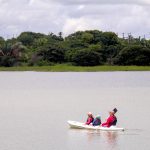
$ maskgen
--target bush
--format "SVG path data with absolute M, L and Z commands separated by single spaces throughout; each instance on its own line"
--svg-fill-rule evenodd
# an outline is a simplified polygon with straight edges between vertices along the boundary
M 94 66 L 102 64 L 102 58 L 100 53 L 90 50 L 79 50 L 77 51 L 76 51 L 72 57 L 72 61 L 75 65 L 82 66 Z
M 42 66 L 50 66 L 54 65 L 54 63 L 46 61 L 47 60 L 40 60 L 35 64 L 33 65 Z
M 11 67 L 18 63 L 16 59 L 14 58 L 16 57 L 6 56 L 1 56 L 0 59 L 0 66 L 9 67 Z
M 49 45 L 50 46 L 43 47 L 42 50 L 41 49 L 38 55 L 42 57 L 42 59 L 47 61 L 57 63 L 61 63 L 65 61 L 65 52 L 63 48 L 62 50 L 62 48 L 57 46 L 53 46 Z
M 145 47 L 139 46 L 128 46 L 130 47 L 126 47 L 120 51 L 119 55 L 117 56 L 114 62 L 115 64 L 120 65 L 132 65 L 143 66 L 150 65 L 150 49 Z

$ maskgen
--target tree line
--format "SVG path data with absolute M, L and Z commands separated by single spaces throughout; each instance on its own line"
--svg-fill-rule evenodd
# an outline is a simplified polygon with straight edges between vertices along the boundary
M 150 40 L 135 38 L 130 35 L 130 40 L 118 37 L 114 32 L 104 32 L 97 30 L 89 30 L 87 31 L 79 31 L 69 35 L 67 37 L 63 37 L 61 32 L 57 35 L 51 33 L 47 35 L 46 34 L 30 32 L 25 32 L 21 33 L 18 37 L 5 40 L 3 37 L 0 37 L 0 66 L 10 67 L 13 66 L 46 66 L 53 65 L 57 63 L 68 63 L 73 65 L 82 66 L 110 65 L 127 65 L 150 66 Z

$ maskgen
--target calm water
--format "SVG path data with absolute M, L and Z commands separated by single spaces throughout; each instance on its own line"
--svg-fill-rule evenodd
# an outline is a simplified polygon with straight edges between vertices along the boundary
M 0 72 L 0 150 L 89 150 L 93 149 L 114 150 L 146 150 L 150 149 L 150 72 L 112 72 L 90 73 L 49 73 L 27 72 Z M 71 120 L 82 121 L 86 120 L 86 112 L 91 111 L 95 114 L 101 114 L 103 122 L 108 116 L 108 111 L 115 107 L 119 110 L 117 114 L 118 120 L 118 126 L 127 128 L 125 132 L 106 132 L 70 129 L 67 124 L 67 120 Z

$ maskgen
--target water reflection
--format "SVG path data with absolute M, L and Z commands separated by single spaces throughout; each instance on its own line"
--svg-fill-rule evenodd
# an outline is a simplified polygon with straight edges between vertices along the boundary
M 99 145 L 101 143 L 105 143 L 107 145 L 107 149 L 114 149 L 116 148 L 118 143 L 117 144 L 119 133 L 114 131 L 108 131 L 92 130 L 76 129 L 70 128 L 69 133 L 69 137 L 73 137 L 79 139 L 84 137 L 86 138 L 88 143 L 93 143 L 91 142 L 99 141 Z
M 103 133 L 102 131 L 102 137 L 103 135 L 109 147 L 114 148 L 117 146 L 118 136 L 118 132 L 113 131 L 109 132 L 108 131 L 104 131 Z

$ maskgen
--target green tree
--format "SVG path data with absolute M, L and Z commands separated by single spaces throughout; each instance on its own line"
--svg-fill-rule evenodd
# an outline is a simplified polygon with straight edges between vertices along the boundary
M 60 48 L 62 47 L 48 45 L 48 46 L 42 48 L 38 54 L 40 56 L 42 56 L 43 60 L 49 61 L 50 62 L 61 63 L 65 61 L 65 53 L 64 49 Z
M 5 39 L 2 37 L 0 37 L 0 49 L 4 49 L 3 48 L 5 44 Z
M 96 52 L 100 52 L 101 54 L 102 50 L 102 46 L 99 44 L 90 44 L 88 48 L 88 49 Z
M 33 43 L 35 39 L 43 38 L 46 36 L 44 34 L 31 32 L 25 32 L 21 33 L 18 37 L 17 40 L 23 43 L 23 45 L 28 46 L 32 46 Z
M 15 44 L 11 46 L 11 56 L 16 58 L 18 62 L 27 62 L 28 59 L 27 50 L 26 46 L 22 45 L 22 43 L 20 42 L 16 42 Z
M 86 43 L 90 43 L 88 44 L 92 43 L 93 39 L 94 38 L 92 34 L 87 32 L 83 32 L 81 38 L 82 42 Z
M 110 45 L 114 45 L 118 44 L 118 37 L 115 33 L 111 32 L 103 32 L 101 38 L 101 42 L 105 45 L 109 46 Z
M 113 62 L 115 57 L 117 56 L 122 48 L 122 46 L 120 45 L 112 45 L 108 46 L 105 46 L 103 53 L 104 54 L 104 58 L 107 64 L 111 65 L 115 64 Z
M 34 47 L 40 47 L 45 45 L 48 44 L 48 39 L 46 38 L 37 38 L 39 39 L 34 39 L 33 44 Z
M 97 52 L 92 50 L 82 49 L 84 50 L 79 50 L 74 53 L 72 57 L 72 61 L 75 65 L 82 66 L 94 66 L 99 65 L 103 63 L 102 60 L 103 60 L 100 53 Z
M 142 46 L 132 45 L 134 46 L 130 46 L 126 47 L 120 51 L 119 55 L 116 57 L 115 64 L 122 65 L 137 65 L 141 66 L 150 65 L 150 49 Z
M 103 32 L 102 31 L 94 30 L 89 30 L 85 32 L 92 34 L 90 35 L 94 35 L 93 36 L 92 44 L 96 44 L 100 43 L 98 44 L 103 43 L 101 41 Z
M 49 41 L 57 42 L 55 41 L 59 42 L 57 41 L 63 41 L 64 40 L 62 36 L 62 32 L 57 33 L 60 34 L 58 36 L 51 32 L 52 33 L 49 33 L 47 37 L 48 37 Z
M 17 61 L 15 57 L 7 56 L 0 56 L 0 66 L 8 67 L 12 67 L 13 66 L 17 63 Z

